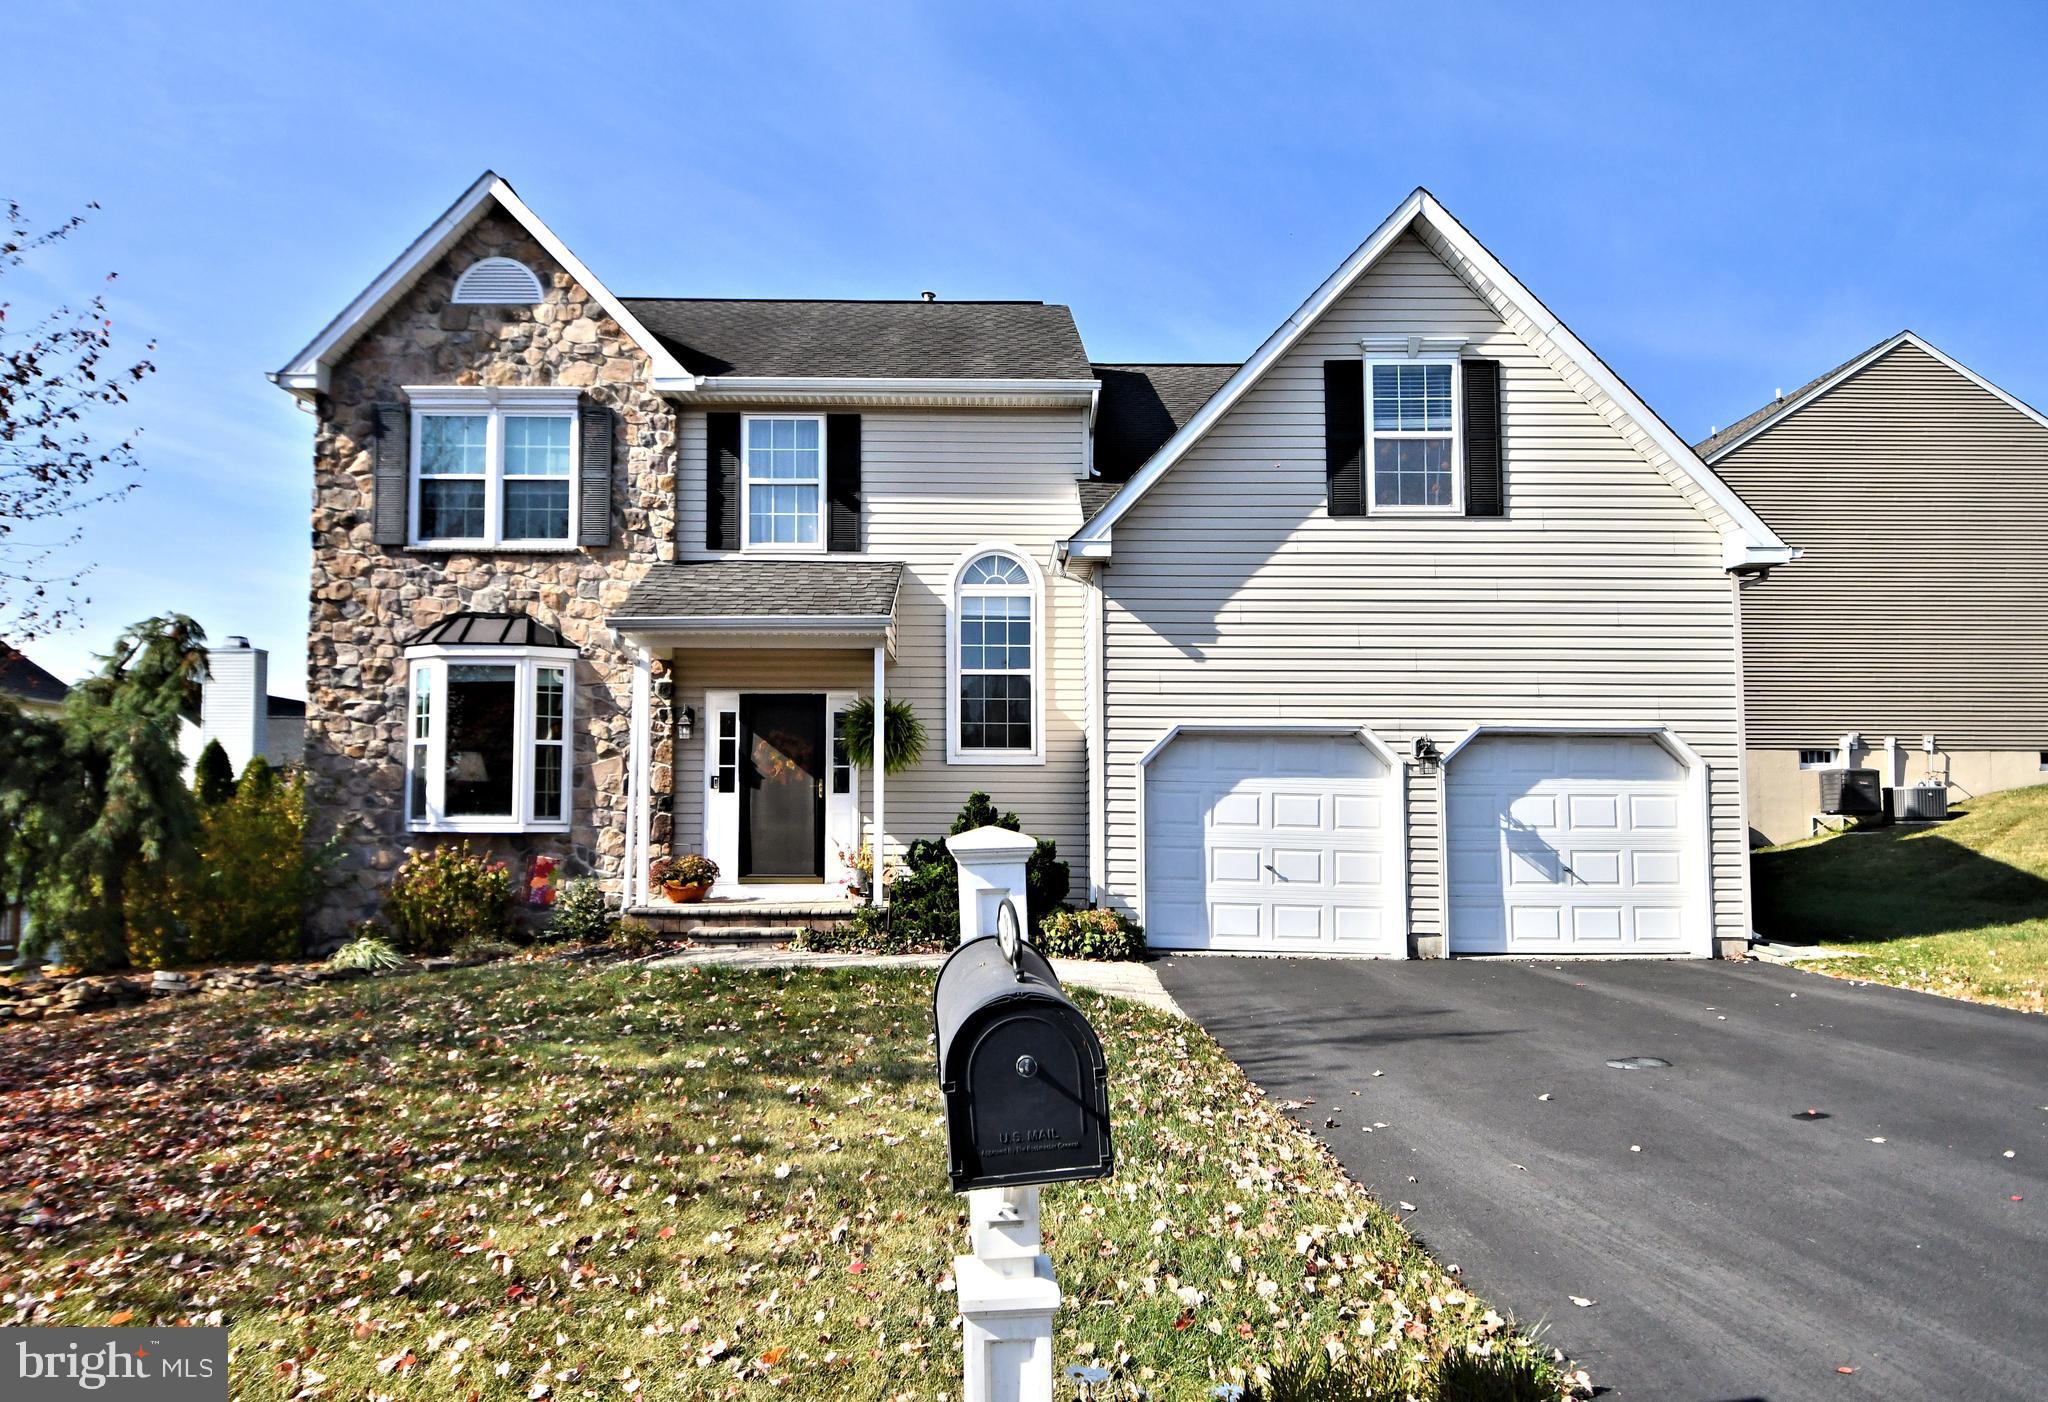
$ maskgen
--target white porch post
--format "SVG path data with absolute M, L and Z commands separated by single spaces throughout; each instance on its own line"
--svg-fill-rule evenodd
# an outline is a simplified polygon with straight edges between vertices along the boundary
M 635 651 L 631 696 L 630 736 L 626 864 L 623 898 L 627 908 L 646 904 L 646 877 L 651 820 L 650 783 L 651 755 L 651 654 L 641 647 Z
M 886 644 L 876 643 L 873 653 L 873 704 L 874 718 L 871 756 L 873 776 L 873 820 L 872 869 L 870 873 L 870 894 L 872 903 L 878 908 L 887 906 L 887 896 L 883 876 L 886 869 L 885 785 L 886 681 Z

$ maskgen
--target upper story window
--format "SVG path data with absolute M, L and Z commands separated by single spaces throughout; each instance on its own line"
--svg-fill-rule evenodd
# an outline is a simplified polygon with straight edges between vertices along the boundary
M 413 483 L 411 542 L 416 545 L 485 548 L 566 548 L 574 545 L 575 450 L 578 392 L 572 388 L 519 389 L 407 388 L 413 410 Z
M 746 550 L 821 551 L 825 542 L 824 526 L 826 453 L 823 417 L 749 416 L 743 422 L 743 537 Z
M 1458 361 L 1455 356 L 1386 358 L 1368 357 L 1366 361 L 1367 407 L 1367 509 L 1371 514 L 1427 513 L 1462 514 L 1464 507 L 1458 459 Z
M 1800 769 L 1821 769 L 1833 767 L 1837 764 L 1838 750 L 1831 748 L 1808 748 L 1799 750 L 1798 762 Z
M 416 832 L 503 832 L 567 830 L 570 811 L 570 740 L 573 717 L 575 649 L 562 645 L 559 634 L 518 617 L 460 615 L 437 626 L 406 650 L 410 698 L 406 753 L 408 825 Z
M 1008 549 L 981 547 L 969 555 L 955 574 L 950 666 L 948 757 L 951 762 L 992 763 L 1034 763 L 1042 761 L 1041 666 L 1043 651 L 1040 576 L 1026 556 Z
M 492 257 L 475 262 L 458 277 L 451 299 L 456 304 L 532 305 L 544 300 L 540 278 L 526 265 L 510 258 Z

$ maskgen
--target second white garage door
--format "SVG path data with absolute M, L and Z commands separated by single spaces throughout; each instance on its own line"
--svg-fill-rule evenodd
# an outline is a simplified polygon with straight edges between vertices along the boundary
M 1407 941 L 1400 894 L 1401 843 L 1391 804 L 1393 780 L 1386 762 L 1351 734 L 1183 733 L 1146 764 L 1145 817 L 1146 938 L 1155 947 L 1404 957 Z
M 1503 736 L 1481 737 L 1452 758 L 1446 780 L 1451 954 L 1707 954 L 1696 831 L 1686 768 L 1652 737 L 1584 735 Z

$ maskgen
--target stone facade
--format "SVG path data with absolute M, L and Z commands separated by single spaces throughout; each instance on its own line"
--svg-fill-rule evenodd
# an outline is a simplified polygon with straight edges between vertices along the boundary
M 536 853 L 562 858 L 568 876 L 597 873 L 616 891 L 624 839 L 632 662 L 604 621 L 651 564 L 674 558 L 676 425 L 674 413 L 650 386 L 651 367 L 641 350 L 581 287 L 509 215 L 493 210 L 337 362 L 318 408 L 305 759 L 322 819 L 351 831 L 338 877 L 316 921 L 316 935 L 330 940 L 351 922 L 373 915 L 408 846 L 463 839 L 411 835 L 404 821 L 405 645 L 416 633 L 454 612 L 520 612 L 557 629 L 582 651 L 576 670 L 571 833 L 467 839 L 510 862 L 517 876 Z M 374 405 L 402 400 L 405 385 L 579 386 L 615 415 L 611 546 L 535 553 L 467 554 L 376 545 L 372 529 Z M 516 258 L 541 275 L 545 299 L 537 306 L 451 306 L 455 276 L 480 258 Z M 657 801 L 652 841 L 658 851 L 668 840 L 672 749 L 666 722 L 669 680 L 657 659 L 652 789 Z

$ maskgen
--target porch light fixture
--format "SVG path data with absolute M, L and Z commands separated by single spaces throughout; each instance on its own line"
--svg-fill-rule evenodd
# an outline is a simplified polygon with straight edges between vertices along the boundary
M 1440 768 L 1442 756 L 1435 742 L 1429 736 L 1421 736 L 1414 741 L 1414 762 L 1419 771 L 1425 774 L 1436 774 Z

